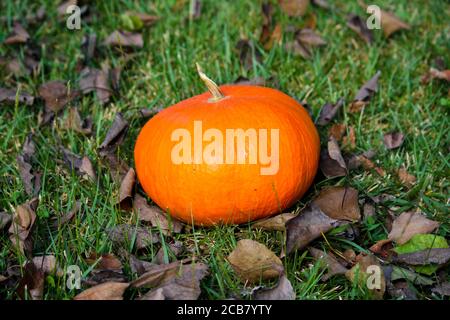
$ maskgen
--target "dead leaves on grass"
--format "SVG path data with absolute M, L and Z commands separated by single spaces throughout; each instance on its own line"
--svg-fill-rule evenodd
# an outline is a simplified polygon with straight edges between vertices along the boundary
M 121 144 L 125 138 L 126 134 L 128 130 L 128 123 L 120 112 L 117 113 L 111 126 L 108 131 L 104 140 L 100 146 L 98 151 L 101 156 L 104 156 L 112 153 L 116 150 L 117 146 Z
M 33 136 L 30 132 L 26 138 L 22 148 L 22 152 L 16 158 L 18 166 L 19 173 L 21 178 L 24 185 L 25 191 L 29 196 L 35 196 L 39 193 L 41 186 L 41 173 L 33 168 L 33 160 L 35 156 L 36 152 L 36 146 L 32 138 Z
M 270 250 L 264 245 L 253 240 L 247 239 L 243 239 L 238 242 L 236 247 L 227 258 L 228 261 L 242 282 L 256 283 L 262 279 L 265 280 L 278 277 L 284 269 L 281 260 Z
M 10 226 L 9 231 L 10 239 L 14 247 L 15 247 L 21 252 L 27 255 L 27 256 L 31 255 L 32 247 L 32 232 L 36 219 L 36 215 L 35 211 L 37 207 L 39 202 L 38 198 L 34 198 L 16 207 L 11 225 Z
M 257 290 L 254 294 L 254 299 L 257 300 L 295 300 L 296 295 L 291 283 L 287 277 L 283 274 L 279 279 L 277 284 L 272 288 L 265 288 Z
M 24 104 L 29 106 L 33 105 L 34 101 L 34 96 L 26 92 L 19 90 L 9 89 L 0 87 L 0 104 L 15 105 L 16 101 L 20 104 Z
M 360 88 L 353 101 L 349 107 L 349 112 L 357 112 L 361 111 L 364 106 L 368 104 L 373 95 L 378 91 L 378 82 L 381 72 L 377 70 L 377 73 L 368 81 Z
M 76 300 L 123 300 L 123 295 L 125 291 L 129 286 L 129 283 L 111 282 L 107 282 L 97 285 L 86 290 L 77 295 L 72 299 Z

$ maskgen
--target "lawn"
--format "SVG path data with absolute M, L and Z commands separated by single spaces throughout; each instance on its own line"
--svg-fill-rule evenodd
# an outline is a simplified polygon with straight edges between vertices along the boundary
M 327 179 L 319 172 L 313 185 L 303 198 L 285 212 L 299 213 L 326 186 L 346 186 L 356 188 L 361 205 L 382 194 L 392 196 L 387 202 L 374 204 L 375 216 L 353 224 L 353 228 L 332 230 L 309 244 L 326 252 L 342 253 L 351 248 L 356 254 L 369 252 L 370 247 L 389 233 L 386 221 L 406 211 L 419 211 L 441 225 L 434 233 L 450 240 L 450 221 L 448 217 L 449 173 L 449 107 L 448 82 L 435 79 L 424 84 L 422 77 L 438 62 L 450 67 L 450 26 L 448 22 L 450 7 L 446 1 L 374 1 L 383 9 L 391 12 L 410 25 L 410 30 L 401 30 L 386 38 L 381 30 L 373 30 L 374 42 L 369 45 L 347 26 L 347 14 L 354 13 L 365 19 L 368 15 L 357 1 L 330 1 L 330 10 L 310 5 L 304 17 L 288 17 L 273 0 L 273 19 L 283 27 L 282 39 L 266 50 L 259 42 L 263 18 L 260 1 L 203 1 L 199 18 L 191 17 L 190 0 L 162 1 L 93 1 L 88 4 L 89 11 L 81 17 L 81 30 L 71 30 L 66 27 L 65 17 L 57 14 L 58 1 L 43 1 L 47 17 L 33 25 L 24 18 L 38 11 L 37 1 L 1 1 L 0 56 L 24 60 L 32 49 L 41 50 L 37 72 L 15 75 L 2 67 L 0 87 L 17 88 L 38 97 L 39 85 L 52 80 L 66 80 L 70 88 L 77 89 L 81 75 L 80 65 L 102 69 L 102 64 L 121 68 L 120 81 L 108 102 L 103 104 L 95 94 L 86 94 L 68 103 L 50 124 L 42 125 L 44 102 L 36 98 L 32 106 L 19 102 L 0 105 L 0 213 L 13 214 L 16 207 L 32 198 L 26 193 L 16 160 L 28 135 L 32 131 L 36 150 L 32 168 L 42 174 L 32 244 L 31 257 L 54 254 L 62 271 L 74 264 L 81 269 L 83 280 L 89 279 L 95 266 L 86 257 L 111 253 L 121 259 L 123 278 L 129 281 L 137 278 L 127 258 L 130 253 L 144 261 L 153 261 L 161 246 L 165 262 L 194 257 L 209 266 L 209 275 L 202 280 L 200 299 L 249 298 L 256 285 L 272 286 L 275 280 L 252 284 L 242 282 L 226 259 L 240 239 L 252 239 L 264 244 L 278 256 L 285 245 L 285 232 L 261 230 L 250 224 L 207 228 L 187 226 L 183 232 L 160 237 L 159 242 L 138 251 L 131 241 L 120 248 L 109 239 L 107 230 L 121 224 L 142 225 L 130 211 L 124 210 L 117 205 L 120 183 L 111 176 L 108 163 L 97 152 L 118 111 L 130 123 L 124 140 L 114 152 L 117 157 L 132 167 L 134 144 L 139 131 L 148 119 L 141 116 L 140 110 L 164 108 L 206 91 L 194 65 L 199 62 L 207 74 L 219 84 L 232 83 L 240 77 L 266 79 L 265 86 L 277 88 L 300 101 L 306 101 L 311 110 L 313 120 L 317 120 L 322 106 L 328 102 L 334 103 L 342 96 L 345 100 L 342 109 L 330 124 L 317 127 L 325 148 L 330 127 L 339 122 L 354 131 L 355 144 L 342 146 L 343 151 L 354 154 L 375 150 L 372 162 L 386 173 L 381 175 L 374 170 L 358 168 L 341 177 Z M 282 261 L 286 275 L 293 287 L 297 299 L 368 299 L 368 291 L 339 274 L 323 282 L 326 267 L 314 259 L 308 250 L 302 249 L 287 255 Z M 11 244 L 8 229 L 0 230 L 0 272 L 5 278 L 0 284 L 0 299 L 16 299 L 27 256 Z M 160 17 L 153 26 L 142 28 L 143 48 L 132 50 L 102 45 L 103 40 L 115 30 L 123 28 L 122 14 L 128 10 L 146 13 Z M 295 38 L 291 28 L 297 29 L 311 26 L 326 41 L 326 45 L 312 49 L 308 60 L 284 46 Z M 66 287 L 67 275 L 47 274 L 44 280 L 43 299 L 71 299 L 83 290 Z M 65 165 L 60 146 L 91 160 L 96 174 L 94 181 L 82 177 Z M 378 90 L 360 112 L 350 112 L 350 105 L 358 91 L 379 70 Z M 91 135 L 85 135 L 69 127 L 65 121 L 76 105 L 82 118 L 91 117 L 93 128 Z M 30 35 L 27 45 L 7 45 L 2 42 L 12 32 L 14 17 L 24 26 Z M 82 37 L 94 33 L 98 38 L 96 54 L 87 61 L 83 60 Z M 383 135 L 392 131 L 404 133 L 405 139 L 401 147 L 389 150 L 383 145 Z M 248 39 L 254 44 L 249 67 L 242 63 L 237 43 L 242 39 Z M 429 286 L 409 284 L 418 299 L 442 299 Z M 450 280 L 449 268 L 445 266 L 427 276 L 436 284 Z M 397 170 L 402 167 L 417 179 L 413 186 L 407 186 L 397 178 Z M 55 222 L 70 211 L 78 201 L 81 208 L 70 222 L 58 226 Z M 129 288 L 124 295 L 128 299 L 138 298 L 146 290 Z M 178 240 L 185 247 L 177 257 L 167 249 Z M 387 292 L 384 299 L 397 299 Z M 135 192 L 145 195 L 137 184 Z

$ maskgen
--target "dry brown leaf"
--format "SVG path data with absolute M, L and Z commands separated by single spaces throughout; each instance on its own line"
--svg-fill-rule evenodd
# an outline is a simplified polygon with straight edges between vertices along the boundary
M 265 245 L 250 239 L 243 239 L 238 242 L 236 247 L 227 258 L 228 261 L 240 279 L 240 280 L 244 282 L 248 281 L 252 283 L 257 283 L 262 279 L 264 280 L 278 277 L 284 269 L 281 260 L 270 250 Z
M 170 257 L 176 257 L 180 255 L 183 251 L 184 250 L 184 246 L 182 242 L 180 241 L 175 241 L 174 243 L 170 243 L 166 245 L 166 249 L 165 251 L 163 246 L 158 251 L 154 258 L 154 262 L 158 264 L 165 264 L 169 262 L 169 261 L 166 261 L 166 253 L 165 253 L 167 250 L 167 258 L 170 260 Z
M 392 228 L 387 238 L 394 241 L 398 244 L 403 244 L 409 241 L 414 235 L 419 234 L 425 234 L 431 232 L 439 227 L 439 223 L 435 221 L 428 219 L 423 215 L 419 213 L 409 212 L 404 212 L 397 218 L 393 221 Z
M 64 272 L 61 268 L 57 262 L 56 257 L 53 255 L 47 255 L 43 256 L 38 256 L 33 258 L 32 260 L 34 264 L 37 269 L 42 271 L 45 274 L 54 274 L 59 277 L 63 276 Z
M 400 30 L 409 30 L 410 26 L 406 23 L 402 21 L 392 13 L 384 11 L 385 10 L 380 10 L 380 18 L 381 26 L 386 37 L 387 38 L 392 34 Z
M 313 204 L 307 207 L 299 214 L 294 218 L 290 220 L 286 223 L 286 228 L 287 232 L 286 237 L 286 253 L 288 254 L 296 250 L 305 248 L 310 242 L 319 237 L 324 233 L 341 224 L 341 222 L 331 218 L 320 210 L 316 205 Z
M 70 129 L 83 134 L 86 135 L 90 135 L 92 132 L 93 127 L 93 123 L 91 117 L 88 117 L 82 120 L 78 109 L 79 108 L 73 107 L 69 109 L 69 113 L 65 121 L 64 126 L 65 128 Z
M 61 151 L 63 155 L 63 159 L 65 164 L 70 170 L 74 170 L 77 174 L 83 177 L 87 177 L 94 181 L 96 180 L 96 174 L 94 168 L 90 159 L 86 156 L 81 157 L 73 153 L 69 150 L 61 147 Z
M 38 269 L 33 262 L 29 261 L 25 266 L 23 276 L 20 281 L 17 289 L 17 293 L 21 299 L 42 300 L 43 296 L 45 277 L 44 271 Z
M 410 253 L 400 254 L 393 259 L 394 262 L 398 262 L 407 264 L 412 265 L 423 265 L 436 264 L 440 265 L 445 264 L 450 260 L 450 248 L 435 248 L 431 249 L 427 249 Z
M 29 196 L 35 196 L 39 193 L 41 186 L 41 173 L 33 169 L 32 163 L 36 152 L 36 148 L 35 144 L 33 140 L 33 136 L 30 132 L 27 136 L 23 146 L 21 154 L 18 155 L 16 159 L 20 176 L 24 185 L 25 191 Z
M 137 249 L 142 249 L 152 244 L 159 243 L 160 239 L 158 234 L 146 228 L 137 226 L 138 227 L 125 224 L 122 224 L 108 229 L 107 232 L 110 239 L 114 242 L 120 245 L 128 245 L 131 241 L 135 240 L 135 245 Z
M 18 90 L 13 89 L 1 88 L 0 86 L 0 106 L 1 104 L 10 105 L 15 105 L 16 101 L 16 98 L 19 104 L 24 104 L 29 106 L 33 105 L 34 101 L 34 96 L 28 93 L 21 90 L 18 93 Z
M 415 185 L 416 181 L 417 181 L 416 177 L 408 172 L 406 168 L 402 167 L 401 168 L 397 170 L 397 174 L 402 184 L 408 188 L 410 188 Z
M 139 33 L 135 33 L 124 31 L 117 31 L 117 30 L 112 33 L 104 40 L 103 44 L 108 46 L 129 47 L 143 48 L 144 43 L 142 35 Z
M 118 146 L 122 143 L 128 130 L 129 125 L 125 118 L 123 117 L 122 113 L 118 112 L 115 117 L 113 122 L 107 133 L 105 138 L 99 148 L 99 152 L 101 156 L 105 156 L 114 152 Z
M 28 41 L 30 37 L 28 33 L 21 24 L 16 22 L 13 28 L 13 32 L 5 39 L 3 43 L 7 45 L 14 44 L 19 44 L 24 43 Z
M 289 16 L 303 16 L 306 12 L 308 8 L 310 1 L 311 0 L 278 0 L 280 6 L 283 11 Z
M 85 94 L 90 92 L 95 91 L 98 99 L 103 104 L 107 103 L 111 97 L 112 91 L 110 87 L 110 79 L 112 71 L 105 65 L 100 69 L 90 68 L 86 68 L 81 71 L 81 77 L 79 82 L 80 90 Z
M 91 265 L 95 263 L 95 269 L 110 270 L 119 270 L 123 267 L 121 262 L 114 254 L 110 253 L 106 254 L 102 254 L 100 255 L 95 253 L 91 253 L 86 259 L 85 261 L 89 264 Z
M 123 294 L 128 287 L 129 287 L 129 283 L 109 282 L 103 283 L 90 288 L 82 292 L 74 297 L 74 300 L 123 300 Z
M 272 288 L 265 288 L 257 290 L 254 294 L 254 299 L 257 300 L 295 300 L 295 292 L 288 278 L 283 274 L 279 279 L 277 284 Z
M 121 209 L 126 210 L 130 210 L 133 206 L 132 201 L 136 179 L 135 169 L 131 168 L 129 170 L 122 181 L 119 191 L 119 205 Z
M 308 28 L 303 28 L 296 32 L 296 37 L 297 41 L 301 43 L 303 45 L 308 47 L 309 48 L 318 46 L 322 46 L 326 45 L 327 42 L 313 30 Z
M 32 239 L 31 235 L 34 225 L 36 219 L 36 215 L 35 211 L 37 207 L 39 202 L 38 198 L 34 198 L 18 206 L 15 211 L 12 222 L 9 228 L 9 236 L 13 246 L 17 247 L 20 252 L 30 255 L 32 250 Z
M 367 26 L 366 21 L 359 16 L 354 14 L 350 14 L 347 18 L 347 26 L 358 34 L 366 43 L 371 44 L 373 43 L 374 39 L 373 33 L 372 32 Z
M 313 204 L 317 206 L 322 211 L 331 218 L 336 220 L 359 221 L 361 218 L 358 200 L 358 192 L 356 189 L 349 187 L 330 187 L 322 190 L 318 196 L 313 200 Z
M 311 254 L 316 261 L 323 261 L 328 270 L 327 274 L 324 274 L 321 279 L 322 281 L 326 281 L 331 277 L 335 275 L 345 274 L 348 270 L 348 269 L 343 266 L 330 251 L 328 254 L 321 250 L 312 247 L 308 248 L 308 249 Z
M 329 123 L 335 116 L 342 107 L 344 103 L 344 100 L 341 96 L 335 104 L 329 103 L 327 103 L 321 108 L 318 121 L 317 122 L 318 125 L 323 126 Z M 336 139 L 339 140 L 341 139 Z
M 328 178 L 344 176 L 347 174 L 347 166 L 345 161 L 342 155 L 338 144 L 336 140 L 333 136 L 330 136 L 328 140 L 327 146 L 327 150 L 322 150 L 320 157 L 320 168 L 323 174 Z
M 386 283 L 383 271 L 378 260 L 375 256 L 371 255 L 366 255 L 360 254 L 356 259 L 357 262 L 353 268 L 347 271 L 346 276 L 350 281 L 355 282 L 362 287 L 369 290 L 373 299 L 382 299 L 386 289 Z M 369 288 L 368 285 L 369 281 L 373 288 Z M 369 278 L 370 276 L 374 277 L 372 282 Z
M 0 231 L 1 231 L 5 228 L 7 228 L 10 224 L 12 220 L 12 215 L 8 213 L 4 212 L 0 212 Z
M 71 92 L 63 81 L 51 81 L 41 85 L 39 88 L 39 94 L 41 98 L 45 100 L 45 105 L 47 110 L 56 113 L 63 109 L 66 104 L 78 96 L 78 92 L 74 91 Z
M 266 230 L 271 230 L 284 231 L 285 229 L 286 222 L 295 217 L 296 215 L 292 213 L 283 213 L 272 217 L 256 221 L 251 227 Z
M 353 101 L 349 107 L 349 111 L 353 113 L 361 111 L 364 106 L 368 103 L 373 96 L 378 90 L 378 80 L 381 75 L 381 71 L 377 71 L 377 73 L 368 81 L 360 88 Z
M 383 138 L 384 144 L 387 149 L 390 150 L 398 148 L 403 144 L 404 140 L 405 137 L 403 133 L 399 132 L 392 132 L 385 134 Z

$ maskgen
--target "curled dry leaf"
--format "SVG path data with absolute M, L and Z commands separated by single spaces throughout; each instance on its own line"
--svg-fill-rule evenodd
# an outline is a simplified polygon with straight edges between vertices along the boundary
M 403 244 L 409 241 L 414 235 L 419 234 L 425 234 L 431 232 L 439 227 L 439 223 L 435 221 L 428 219 L 423 215 L 419 213 L 409 212 L 404 212 L 397 218 L 393 221 L 392 228 L 387 238 L 394 241 L 398 244 Z
M 30 254 L 32 250 L 32 239 L 31 235 L 34 225 L 36 219 L 36 215 L 35 211 L 37 207 L 39 202 L 38 198 L 34 198 L 16 207 L 11 225 L 10 224 L 9 231 L 10 239 L 13 245 L 21 252 L 26 254 Z
M 322 281 L 326 281 L 331 277 L 335 275 L 344 274 L 349 270 L 343 266 L 330 251 L 328 254 L 321 250 L 312 247 L 308 248 L 308 249 L 311 254 L 316 261 L 323 261 L 328 270 L 327 274 L 323 275 L 321 279 Z
M 158 286 L 149 292 L 140 299 L 144 300 L 155 299 L 180 300 L 197 300 L 201 292 L 200 287 L 200 282 L 205 276 L 209 274 L 209 269 L 207 265 L 202 263 L 192 263 L 190 264 L 175 264 L 175 268 L 168 272 L 165 272 L 157 282 Z
M 63 155 L 64 162 L 70 170 L 74 170 L 78 175 L 82 176 L 86 176 L 94 181 L 96 180 L 96 176 L 94 168 L 90 159 L 86 156 L 81 157 L 73 153 L 69 150 L 61 147 L 61 151 Z
M 286 222 L 295 217 L 296 217 L 296 215 L 292 213 L 283 213 L 269 218 L 260 220 L 255 222 L 251 227 L 265 230 L 269 230 L 284 231 L 286 228 Z
M 333 219 L 340 220 L 355 221 L 359 221 L 361 218 L 358 200 L 358 192 L 356 189 L 349 187 L 330 187 L 322 190 L 318 196 L 313 200 L 313 204 L 317 206 L 320 210 Z
M 159 265 L 157 264 L 153 264 L 147 268 L 146 272 L 132 282 L 131 281 L 131 286 L 135 288 L 150 287 L 155 287 L 159 286 L 164 278 L 168 278 L 173 275 L 177 273 L 182 266 L 186 261 L 180 260 L 172 263 Z
M 254 294 L 254 299 L 257 300 L 295 300 L 295 292 L 288 278 L 283 274 L 279 279 L 277 284 L 272 288 L 265 288 L 257 290 Z
M 353 155 L 348 161 L 348 168 L 351 169 L 356 169 L 360 167 L 361 166 L 366 170 L 373 170 L 382 177 L 386 175 L 386 172 L 380 167 L 375 164 L 371 159 L 375 154 L 373 154 L 369 152 L 365 152 L 365 153 L 358 155 Z
M 434 68 L 430 68 L 427 74 L 425 74 L 422 78 L 422 83 L 428 83 L 431 79 L 435 79 L 444 80 L 448 82 L 450 82 L 450 70 L 439 70 Z
M 262 279 L 264 280 L 278 277 L 284 270 L 281 260 L 270 250 L 264 245 L 253 240 L 247 239 L 243 239 L 238 242 L 236 247 L 227 258 L 228 261 L 240 279 L 244 282 L 248 281 L 252 283 L 258 282 Z
M 286 239 L 286 250 L 288 254 L 296 250 L 305 248 L 309 243 L 328 231 L 341 224 L 341 222 L 335 219 L 331 218 L 323 212 L 316 205 L 312 204 L 304 209 L 297 216 L 286 223 L 286 228 L 287 232 Z
M 135 33 L 124 31 L 117 31 L 117 30 L 112 33 L 104 40 L 103 44 L 108 46 L 129 47 L 142 48 L 144 44 L 142 35 L 139 33 Z
M 45 102 L 45 106 L 47 110 L 56 113 L 63 109 L 66 104 L 78 96 L 78 92 L 75 91 L 71 92 L 64 82 L 56 80 L 57 81 L 52 81 L 42 84 L 39 88 L 39 94 Z
M 374 39 L 373 33 L 372 32 L 367 26 L 365 19 L 363 19 L 359 16 L 354 14 L 350 14 L 347 19 L 347 26 L 358 34 L 366 43 L 371 44 L 373 43 Z
M 25 191 L 29 196 L 35 196 L 39 193 L 41 185 L 41 173 L 34 170 L 32 164 L 36 151 L 36 147 L 34 142 L 32 138 L 32 133 L 27 135 L 26 139 L 22 148 L 22 152 L 16 158 L 18 166 L 20 176 L 24 185 Z
M 280 6 L 284 13 L 285 13 L 289 16 L 304 16 L 308 8 L 310 1 L 311 0 L 278 0 Z
M 350 105 L 349 107 L 349 111 L 352 112 L 357 112 L 361 111 L 364 106 L 369 102 L 373 95 L 377 92 L 378 88 L 378 81 L 381 74 L 381 71 L 377 71 L 377 73 L 368 81 L 360 88 L 353 101 Z
M 15 105 L 16 101 L 16 98 L 19 104 L 24 104 L 29 106 L 33 105 L 34 101 L 34 96 L 26 92 L 20 91 L 13 89 L 1 88 L 0 86 L 0 105 L 2 104 L 11 105 Z
M 43 296 L 45 278 L 45 274 L 42 270 L 38 269 L 32 261 L 25 264 L 23 276 L 20 280 L 19 284 L 17 288 L 17 293 L 22 300 L 27 298 L 33 300 L 42 300 Z
M 339 146 L 336 140 L 333 136 L 330 136 L 327 145 L 327 150 L 324 150 L 321 152 L 320 167 L 323 173 L 327 178 L 343 176 L 347 175 L 347 166 L 343 157 Z
M 329 103 L 327 103 L 321 108 L 318 121 L 317 122 L 318 125 L 321 126 L 327 125 L 335 116 L 342 107 L 344 103 L 344 100 L 341 96 L 335 104 Z
M 129 260 L 130 268 L 132 272 L 132 273 L 136 273 L 139 277 L 140 276 L 146 272 L 151 270 L 151 269 L 157 264 L 146 261 L 138 259 L 135 255 L 130 255 Z
M 171 256 L 177 257 L 178 256 L 183 252 L 184 248 L 184 247 L 183 243 L 179 241 L 175 241 L 174 243 L 169 243 L 171 244 L 166 245 L 166 251 L 162 245 L 161 247 L 154 258 L 154 262 L 158 264 L 164 264 L 169 263 L 167 259 Z
M 396 171 L 399 179 L 402 184 L 408 188 L 410 188 L 414 186 L 417 180 L 415 176 L 409 173 L 406 168 L 402 167 Z
M 139 220 L 143 221 L 150 222 L 153 227 L 157 227 L 164 234 L 170 234 L 171 232 L 178 233 L 182 231 L 183 225 L 181 222 L 175 219 L 168 219 L 168 217 L 160 208 L 156 206 L 152 206 L 148 205 L 146 199 L 140 195 L 136 193 L 133 204 L 135 212 L 138 214 Z
M 396 262 L 403 263 L 411 265 L 421 265 L 436 264 L 441 265 L 447 263 L 450 259 L 450 248 L 434 248 L 432 249 L 428 249 L 414 252 L 410 253 L 399 254 L 398 256 L 394 257 L 393 261 Z
M 372 298 L 377 299 L 382 299 L 386 289 L 386 283 L 383 271 L 377 258 L 373 255 L 368 255 L 360 254 L 356 259 L 356 264 L 351 269 L 347 271 L 346 276 L 350 281 L 355 282 L 362 287 L 367 288 L 371 294 Z M 372 285 L 369 288 L 367 285 L 369 280 Z M 369 279 L 369 277 L 375 275 L 376 276 Z
M 86 262 L 91 265 L 95 264 L 95 268 L 92 270 L 90 275 L 88 279 L 83 280 L 83 284 L 91 286 L 95 286 L 102 283 L 109 282 L 119 282 L 123 283 L 128 281 L 122 271 L 122 264 L 118 258 L 113 254 L 110 253 L 106 254 L 99 255 L 93 252 L 90 256 L 86 258 Z
M 400 30 L 408 30 L 410 29 L 410 25 L 402 21 L 392 13 L 384 11 L 385 10 L 380 10 L 380 20 L 383 31 L 386 38 L 390 37 L 390 35 Z
M 111 253 L 103 254 L 100 255 L 96 253 L 91 253 L 86 259 L 85 261 L 90 265 L 95 264 L 95 268 L 97 269 L 108 270 L 106 269 L 113 270 L 119 270 L 123 267 L 121 262 L 115 255 Z
M 385 147 L 389 150 L 395 149 L 400 147 L 403 144 L 404 140 L 405 137 L 403 133 L 399 132 L 391 132 L 389 133 L 388 133 L 383 136 L 383 140 Z
M 53 255 L 47 255 L 43 256 L 38 256 L 33 258 L 32 260 L 34 264 L 37 269 L 42 271 L 45 274 L 54 274 L 59 277 L 63 276 L 64 272 L 61 268 L 57 262 L 56 257 Z
M 154 116 L 162 110 L 164 109 L 160 108 L 152 109 L 144 108 L 139 111 L 142 118 L 149 118 Z
M 99 152 L 102 157 L 108 154 L 112 153 L 116 150 L 117 146 L 122 143 L 128 130 L 128 123 L 120 112 L 117 113 L 111 126 L 108 131 L 104 140 L 99 148 Z
M 28 41 L 30 37 L 28 33 L 25 29 L 21 24 L 16 22 L 14 25 L 13 30 L 11 34 L 7 36 L 3 43 L 7 45 L 14 44 L 19 44 L 24 43 Z
M 112 282 L 107 282 L 95 286 L 88 289 L 75 296 L 73 300 L 123 300 L 123 294 L 130 284 L 126 283 Z
M 69 113 L 68 116 L 65 121 L 64 126 L 68 129 L 70 129 L 85 135 L 90 135 L 92 132 L 93 128 L 93 124 L 92 120 L 90 116 L 82 120 L 78 109 L 79 108 L 73 107 L 69 109 Z
M 132 201 L 135 183 L 136 181 L 136 176 L 135 171 L 132 167 L 129 170 L 122 181 L 119 191 L 119 204 L 120 208 L 124 210 L 128 210 L 132 208 Z
M 313 47 L 322 46 L 326 45 L 326 41 L 313 30 L 308 28 L 304 28 L 299 30 L 296 32 L 296 37 L 297 41 L 301 43 L 301 44 L 310 48 Z
M 80 90 L 85 94 L 90 92 L 95 91 L 98 99 L 103 104 L 109 101 L 112 93 L 110 86 L 110 69 L 104 65 L 102 69 L 88 68 L 84 68 L 81 73 L 81 77 L 79 82 Z
M 123 224 L 108 229 L 107 232 L 110 240 L 120 245 L 126 245 L 134 241 L 135 245 L 137 249 L 142 249 L 152 244 L 158 243 L 160 239 L 157 233 L 152 233 L 149 229 L 142 227 Z

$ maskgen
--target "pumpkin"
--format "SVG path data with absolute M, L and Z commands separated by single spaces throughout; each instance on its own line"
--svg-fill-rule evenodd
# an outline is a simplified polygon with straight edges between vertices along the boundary
M 197 66 L 199 74 L 210 91 L 180 102 L 161 111 L 146 123 L 139 134 L 135 146 L 135 163 L 137 176 L 144 190 L 153 201 L 172 216 L 187 223 L 206 226 L 218 224 L 239 224 L 266 217 L 281 212 L 295 203 L 309 188 L 317 172 L 320 149 L 320 140 L 316 129 L 308 113 L 296 100 L 277 90 L 265 87 L 246 85 L 224 85 L 219 87 Z

